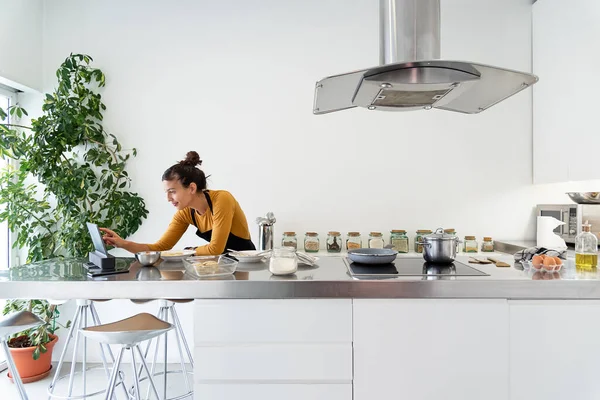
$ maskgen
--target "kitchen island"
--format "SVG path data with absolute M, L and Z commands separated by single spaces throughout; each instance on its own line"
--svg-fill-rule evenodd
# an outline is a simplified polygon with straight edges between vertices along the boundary
M 87 278 L 79 260 L 57 260 L 0 271 L 0 298 L 193 298 L 195 374 L 195 395 L 197 399 L 301 400 L 441 399 L 591 399 L 600 394 L 600 384 L 595 375 L 595 366 L 600 357 L 596 333 L 600 331 L 600 275 L 595 271 L 576 271 L 570 259 L 558 275 L 551 276 L 518 269 L 520 264 L 509 268 L 499 268 L 492 265 L 471 265 L 489 275 L 476 277 L 438 276 L 401 277 L 383 280 L 356 280 L 349 275 L 343 258 L 320 256 L 317 267 L 303 267 L 292 277 L 275 277 L 268 272 L 266 264 L 241 264 L 235 275 L 225 279 L 198 281 L 184 274 L 182 264 L 166 263 L 153 267 L 142 267 L 131 259 L 120 259 L 119 263 L 132 263 L 130 273 L 100 278 Z M 512 263 L 512 256 L 494 254 L 495 258 Z

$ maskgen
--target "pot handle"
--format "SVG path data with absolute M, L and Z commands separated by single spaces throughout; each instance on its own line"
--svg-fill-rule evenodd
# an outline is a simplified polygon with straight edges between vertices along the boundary
M 419 245 L 430 247 L 431 245 L 431 243 L 429 242 L 417 242 L 418 246 Z

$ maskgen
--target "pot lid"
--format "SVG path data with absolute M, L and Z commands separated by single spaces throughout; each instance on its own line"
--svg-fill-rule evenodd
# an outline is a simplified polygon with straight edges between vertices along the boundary
M 457 236 L 456 235 L 444 232 L 444 228 L 439 228 L 433 233 L 425 236 L 423 237 L 429 240 L 456 240 Z

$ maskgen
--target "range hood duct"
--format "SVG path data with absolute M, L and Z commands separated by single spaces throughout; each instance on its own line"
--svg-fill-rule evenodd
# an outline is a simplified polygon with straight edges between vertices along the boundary
M 470 114 L 478 113 L 538 82 L 538 77 L 532 74 L 471 62 L 440 60 L 440 0 L 380 0 L 380 66 L 324 78 L 316 83 L 313 114 L 323 114 L 358 107 L 364 107 L 370 110 L 401 111 L 428 109 L 434 108 Z

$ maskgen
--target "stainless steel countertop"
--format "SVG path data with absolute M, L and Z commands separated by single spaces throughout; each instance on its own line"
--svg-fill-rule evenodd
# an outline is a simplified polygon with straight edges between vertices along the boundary
M 235 274 L 226 278 L 195 279 L 185 274 L 182 263 L 162 263 L 156 267 L 143 267 L 129 258 L 120 258 L 119 263 L 131 263 L 130 273 L 89 279 L 81 265 L 82 260 L 50 260 L 0 271 L 0 298 L 108 299 L 119 298 L 132 299 L 155 298 L 210 298 L 215 299 L 246 298 L 250 299 L 339 298 L 496 298 L 519 299 L 600 299 L 600 274 L 596 271 L 576 271 L 572 260 L 568 260 L 560 273 L 551 274 L 517 269 L 521 264 L 508 268 L 499 268 L 492 265 L 471 265 L 491 276 L 473 277 L 444 277 L 434 280 L 429 277 L 403 277 L 381 280 L 356 280 L 349 275 L 341 256 L 320 256 L 317 267 L 304 267 L 292 276 L 274 276 L 269 273 L 266 263 L 250 264 L 241 264 Z M 496 253 L 494 257 L 513 264 L 511 256 Z M 466 262 L 467 256 L 459 256 L 459 261 Z

